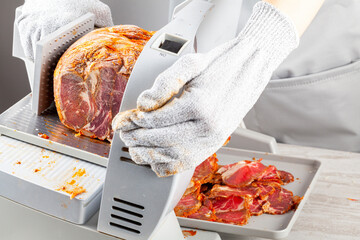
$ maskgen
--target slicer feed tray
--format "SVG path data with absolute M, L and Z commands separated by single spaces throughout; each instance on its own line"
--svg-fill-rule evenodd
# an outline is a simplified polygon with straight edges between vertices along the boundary
M 76 132 L 64 126 L 60 121 L 56 111 L 55 107 L 51 107 L 45 111 L 42 115 L 38 116 L 31 111 L 31 94 L 29 94 L 2 114 L 0 116 L 0 134 L 8 136 L 25 142 L 68 155 L 103 166 L 107 166 L 108 156 L 110 149 L 110 142 L 94 139 L 84 136 L 77 136 Z M 49 137 L 48 140 L 37 135 L 41 133 Z

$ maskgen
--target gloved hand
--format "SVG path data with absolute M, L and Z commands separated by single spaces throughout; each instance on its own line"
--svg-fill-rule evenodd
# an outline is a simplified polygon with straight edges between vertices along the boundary
M 25 53 L 25 56 L 32 60 L 34 59 L 36 42 L 40 40 L 45 36 L 55 31 L 59 28 L 69 23 L 79 17 L 89 12 L 95 14 L 96 18 L 95 24 L 99 27 L 113 26 L 110 8 L 105 4 L 97 0 L 26 0 L 22 8 L 22 14 L 15 20 L 20 32 L 20 40 Z
M 291 21 L 268 3 L 260 2 L 255 5 L 253 13 L 247 25 L 237 38 L 220 46 L 205 54 L 191 54 L 183 56 L 172 66 L 157 77 L 152 88 L 143 92 L 139 97 L 137 103 L 137 109 L 120 113 L 113 119 L 113 129 L 120 129 L 120 137 L 129 148 L 129 152 L 133 160 L 138 164 L 149 164 L 158 176 L 168 176 L 189 169 L 194 168 L 221 147 L 228 137 L 237 127 L 258 98 L 268 82 L 272 73 L 285 58 L 298 44 L 298 37 L 295 29 Z M 179 96 L 173 96 L 180 92 Z

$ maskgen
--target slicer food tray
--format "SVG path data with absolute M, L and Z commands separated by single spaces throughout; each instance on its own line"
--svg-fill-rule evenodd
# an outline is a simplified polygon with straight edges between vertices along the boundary
M 105 178 L 106 168 L 51 151 L 47 150 L 4 136 L 0 136 L 0 195 L 4 197 L 29 207 L 62 219 L 78 224 L 84 224 L 93 214 L 99 210 L 102 189 Z M 70 195 L 77 192 L 79 195 L 74 194 L 71 200 Z
M 291 229 L 300 213 L 318 177 L 321 164 L 321 162 L 317 160 L 299 158 L 270 154 L 246 151 L 228 148 L 222 148 L 217 153 L 220 165 L 224 165 L 244 160 L 250 160 L 255 157 L 256 159 L 263 158 L 262 163 L 266 165 L 274 165 L 280 170 L 284 170 L 293 174 L 295 178 L 295 181 L 283 187 L 291 191 L 296 195 L 303 196 L 303 198 L 296 211 L 291 211 L 283 215 L 275 215 L 263 214 L 259 216 L 252 216 L 247 225 L 241 226 L 234 225 L 179 217 L 178 219 L 181 226 L 214 231 L 228 235 L 232 235 L 253 236 L 267 238 L 284 238 L 289 234 Z
M 98 164 L 102 166 L 107 166 L 108 156 L 110 149 L 110 143 L 107 141 L 103 141 L 83 136 L 75 136 L 76 132 L 64 126 L 60 121 L 56 111 L 55 107 L 50 108 L 41 115 L 39 116 L 32 112 L 31 107 L 31 94 L 29 94 L 6 111 L 0 115 L 0 134 L 21 140 L 48 149 L 65 154 L 94 163 Z M 46 134 L 49 138 L 45 139 L 38 136 L 39 133 Z

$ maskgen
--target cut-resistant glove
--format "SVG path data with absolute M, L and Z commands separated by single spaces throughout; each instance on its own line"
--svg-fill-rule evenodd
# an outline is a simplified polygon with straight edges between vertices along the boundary
M 45 36 L 55 31 L 59 28 L 69 23 L 79 17 L 89 12 L 93 13 L 96 16 L 95 25 L 99 27 L 113 26 L 110 8 L 105 4 L 97 0 L 26 0 L 21 10 L 21 14 L 15 20 L 18 26 L 20 35 L 20 40 L 26 57 L 34 61 L 36 43 Z
M 251 17 L 242 32 L 234 39 L 216 48 L 205 54 L 193 54 L 185 55 L 157 77 L 151 89 L 145 91 L 138 97 L 137 109 L 119 113 L 113 120 L 113 130 L 120 129 L 120 137 L 129 148 L 129 152 L 133 160 L 138 164 L 150 164 L 154 172 L 159 176 L 168 176 L 189 169 L 194 168 L 221 147 L 228 137 L 238 126 L 246 114 L 252 107 L 257 100 L 267 84 L 273 72 L 292 50 L 298 46 L 299 39 L 295 28 L 290 19 L 268 3 L 259 2 L 255 6 Z

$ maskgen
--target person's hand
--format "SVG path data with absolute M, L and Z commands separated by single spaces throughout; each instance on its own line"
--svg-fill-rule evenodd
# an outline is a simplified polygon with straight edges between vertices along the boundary
M 113 119 L 113 130 L 120 129 L 120 137 L 128 147 L 132 160 L 139 164 L 150 164 L 158 176 L 168 176 L 189 169 L 193 168 L 219 149 L 239 124 L 258 98 L 268 82 L 272 73 L 284 59 L 298 44 L 298 38 L 295 28 L 289 19 L 267 3 L 261 2 L 255 5 L 254 11 L 247 25 L 237 38 L 216 48 L 205 54 L 191 54 L 183 56 L 172 66 L 157 77 L 152 88 L 143 92 L 139 97 L 137 103 L 137 109 L 120 113 Z
M 22 8 L 22 12 L 15 21 L 18 26 L 20 35 L 20 40 L 26 57 L 32 60 L 34 59 L 36 42 L 40 40 L 45 36 L 55 31 L 59 28 L 69 23 L 79 17 L 89 12 L 94 13 L 96 18 L 95 25 L 99 27 L 113 26 L 110 8 L 105 4 L 97 0 L 26 0 Z

